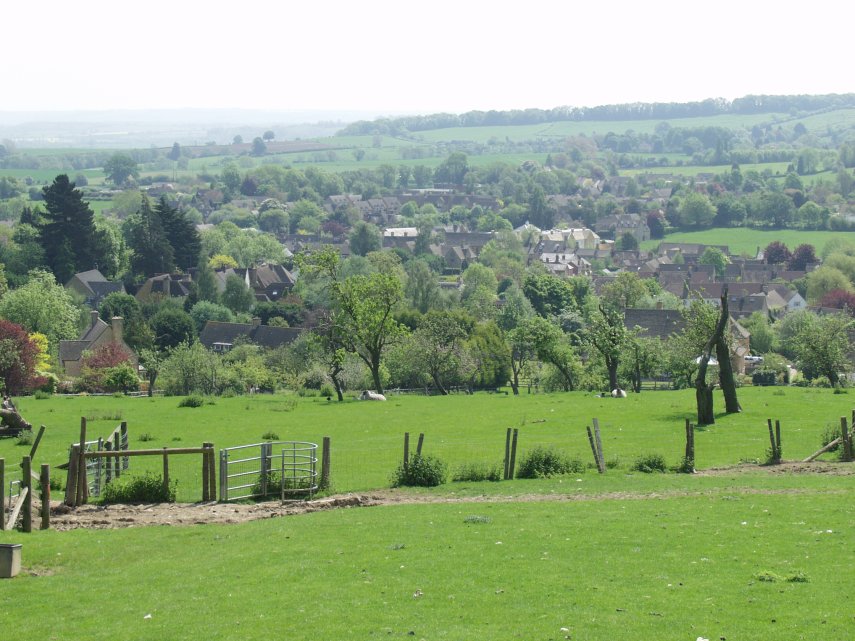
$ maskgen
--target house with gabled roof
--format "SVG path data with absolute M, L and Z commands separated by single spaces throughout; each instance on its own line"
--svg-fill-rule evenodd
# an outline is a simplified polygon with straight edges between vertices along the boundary
M 124 285 L 120 282 L 108 281 L 98 269 L 94 269 L 74 274 L 70 280 L 65 284 L 65 288 L 80 294 L 84 299 L 84 303 L 89 307 L 94 308 L 98 307 L 103 299 L 110 293 L 125 293 Z
M 130 356 L 130 360 L 135 367 L 138 365 L 138 358 L 134 352 L 123 339 L 123 318 L 119 317 L 112 318 L 109 324 L 99 318 L 99 312 L 94 310 L 90 312 L 90 323 L 77 340 L 61 340 L 59 344 L 59 360 L 62 368 L 68 376 L 79 376 L 81 371 L 81 363 L 86 352 L 90 352 L 108 343 L 116 343 Z
M 303 328 L 280 327 L 261 325 L 260 319 L 254 318 L 252 323 L 233 323 L 214 321 L 207 321 L 199 336 L 199 342 L 207 348 L 220 353 L 224 353 L 230 351 L 236 342 L 245 341 L 267 348 L 272 349 L 286 345 L 297 339 L 304 332 Z

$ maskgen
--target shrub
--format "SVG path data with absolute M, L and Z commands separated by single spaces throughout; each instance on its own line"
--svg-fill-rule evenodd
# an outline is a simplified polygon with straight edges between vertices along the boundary
M 415 455 L 406 467 L 400 465 L 396 471 L 392 483 L 393 487 L 407 486 L 428 487 L 438 486 L 445 482 L 446 472 L 446 464 L 437 458 L 427 455 Z
M 198 395 L 191 395 L 182 399 L 179 403 L 178 407 L 182 408 L 186 407 L 195 408 L 201 407 L 204 403 L 204 399 Z
M 138 441 L 143 442 L 147 442 L 155 440 L 154 437 L 149 433 L 145 432 L 138 435 Z
M 108 368 L 103 372 L 102 385 L 106 392 L 122 392 L 137 391 L 139 388 L 139 378 L 135 369 L 130 363 L 122 363 L 116 366 Z
M 809 386 L 816 388 L 831 388 L 832 386 L 830 380 L 825 376 L 819 376 L 812 379 Z
M 752 375 L 752 383 L 756 386 L 772 386 L 776 385 L 776 374 L 774 371 L 763 369 L 755 371 Z
M 34 393 L 34 398 L 37 400 L 47 400 L 45 399 L 51 398 L 52 394 L 53 393 L 45 391 L 39 390 Z
M 822 447 L 826 446 L 837 439 L 841 437 L 841 429 L 839 425 L 831 424 L 826 424 L 826 425 L 823 431 L 821 439 Z M 828 450 L 830 452 L 835 452 L 840 450 L 840 444 L 838 443 Z
M 32 430 L 23 430 L 17 435 L 16 444 L 22 446 L 32 445 L 34 441 L 34 436 Z
M 267 431 L 262 435 L 262 439 L 265 440 L 279 441 L 279 436 L 276 432 L 272 431 Z
M 631 468 L 632 470 L 644 473 L 663 472 L 667 472 L 667 466 L 663 456 L 659 454 L 647 454 L 641 456 L 635 460 Z
M 264 486 L 264 474 L 259 474 L 256 481 L 251 488 L 251 494 L 256 497 L 263 498 L 274 496 L 280 496 L 282 490 L 309 490 L 311 485 L 311 480 L 307 478 L 303 479 L 297 479 L 286 477 L 283 484 L 280 472 L 276 470 L 271 470 L 266 473 L 266 489 Z
M 546 478 L 556 475 L 575 473 L 581 473 L 586 469 L 581 460 L 571 458 L 562 452 L 554 449 L 538 446 L 529 451 L 522 459 L 516 475 L 519 478 Z
M 466 463 L 458 467 L 454 472 L 452 476 L 452 481 L 458 482 L 493 481 L 498 481 L 502 480 L 503 474 L 502 466 L 498 464 L 478 463 Z
M 141 476 L 125 476 L 115 479 L 104 488 L 103 499 L 104 503 L 162 503 L 175 501 L 177 481 L 171 480 L 168 488 L 164 488 L 163 480 L 161 476 L 148 472 Z
M 320 396 L 330 398 L 336 396 L 336 391 L 332 384 L 328 383 L 324 383 L 320 389 Z

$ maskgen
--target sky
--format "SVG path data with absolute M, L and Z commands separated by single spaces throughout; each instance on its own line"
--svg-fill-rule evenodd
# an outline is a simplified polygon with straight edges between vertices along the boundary
M 355 0 L 296 1 L 146 0 L 142 2 L 33 0 L 8 0 L 3 9 L 3 53 L 0 111 L 221 108 L 365 112 L 380 115 L 583 106 L 633 102 L 683 102 L 719 97 L 731 99 L 750 94 L 810 94 L 855 92 L 850 66 L 851 9 L 845 2 L 822 0 L 796 4 L 756 0 L 701 2 L 662 0 L 581 2 L 570 0 L 510 2 L 471 0 Z

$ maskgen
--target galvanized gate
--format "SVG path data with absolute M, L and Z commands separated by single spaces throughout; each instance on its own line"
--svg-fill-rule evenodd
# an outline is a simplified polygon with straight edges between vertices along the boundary
M 294 500 L 311 498 L 318 489 L 317 444 L 308 442 L 284 441 L 274 441 L 220 449 L 219 487 L 219 500 L 224 501 L 252 498 L 278 497 L 283 500 Z
M 114 478 L 118 478 L 122 472 L 129 470 L 129 457 L 117 457 L 113 459 L 97 458 L 86 458 L 86 476 L 89 488 L 89 496 L 96 497 L 100 496 L 104 485 Z M 119 449 L 128 450 L 128 435 L 126 430 L 120 433 L 116 432 L 117 438 L 105 440 L 101 438 L 84 442 L 84 452 L 103 451 L 104 449 L 111 450 L 116 448 L 113 442 L 118 442 Z M 68 452 L 71 453 L 71 445 Z

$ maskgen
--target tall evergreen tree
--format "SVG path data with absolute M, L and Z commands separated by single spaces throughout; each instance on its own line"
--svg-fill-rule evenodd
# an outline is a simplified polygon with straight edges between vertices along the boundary
M 173 251 L 174 262 L 177 267 L 184 271 L 197 264 L 198 259 L 201 248 L 201 242 L 200 237 L 194 225 L 179 208 L 171 206 L 164 195 L 162 195 L 154 209 L 159 217 L 164 231 Z
M 127 230 L 128 244 L 133 251 L 131 259 L 131 266 L 134 273 L 146 276 L 150 276 L 156 273 L 166 273 L 171 272 L 174 266 L 174 256 L 172 247 L 167 237 L 159 215 L 153 210 L 149 199 L 144 196 L 139 212 L 127 221 Z
M 95 228 L 93 211 L 83 199 L 83 195 L 65 173 L 56 177 L 52 184 L 42 188 L 46 210 L 40 229 L 40 243 L 45 253 L 46 261 L 60 283 L 66 282 L 76 272 L 94 268 L 98 257 L 98 250 L 103 244 L 102 234 Z

